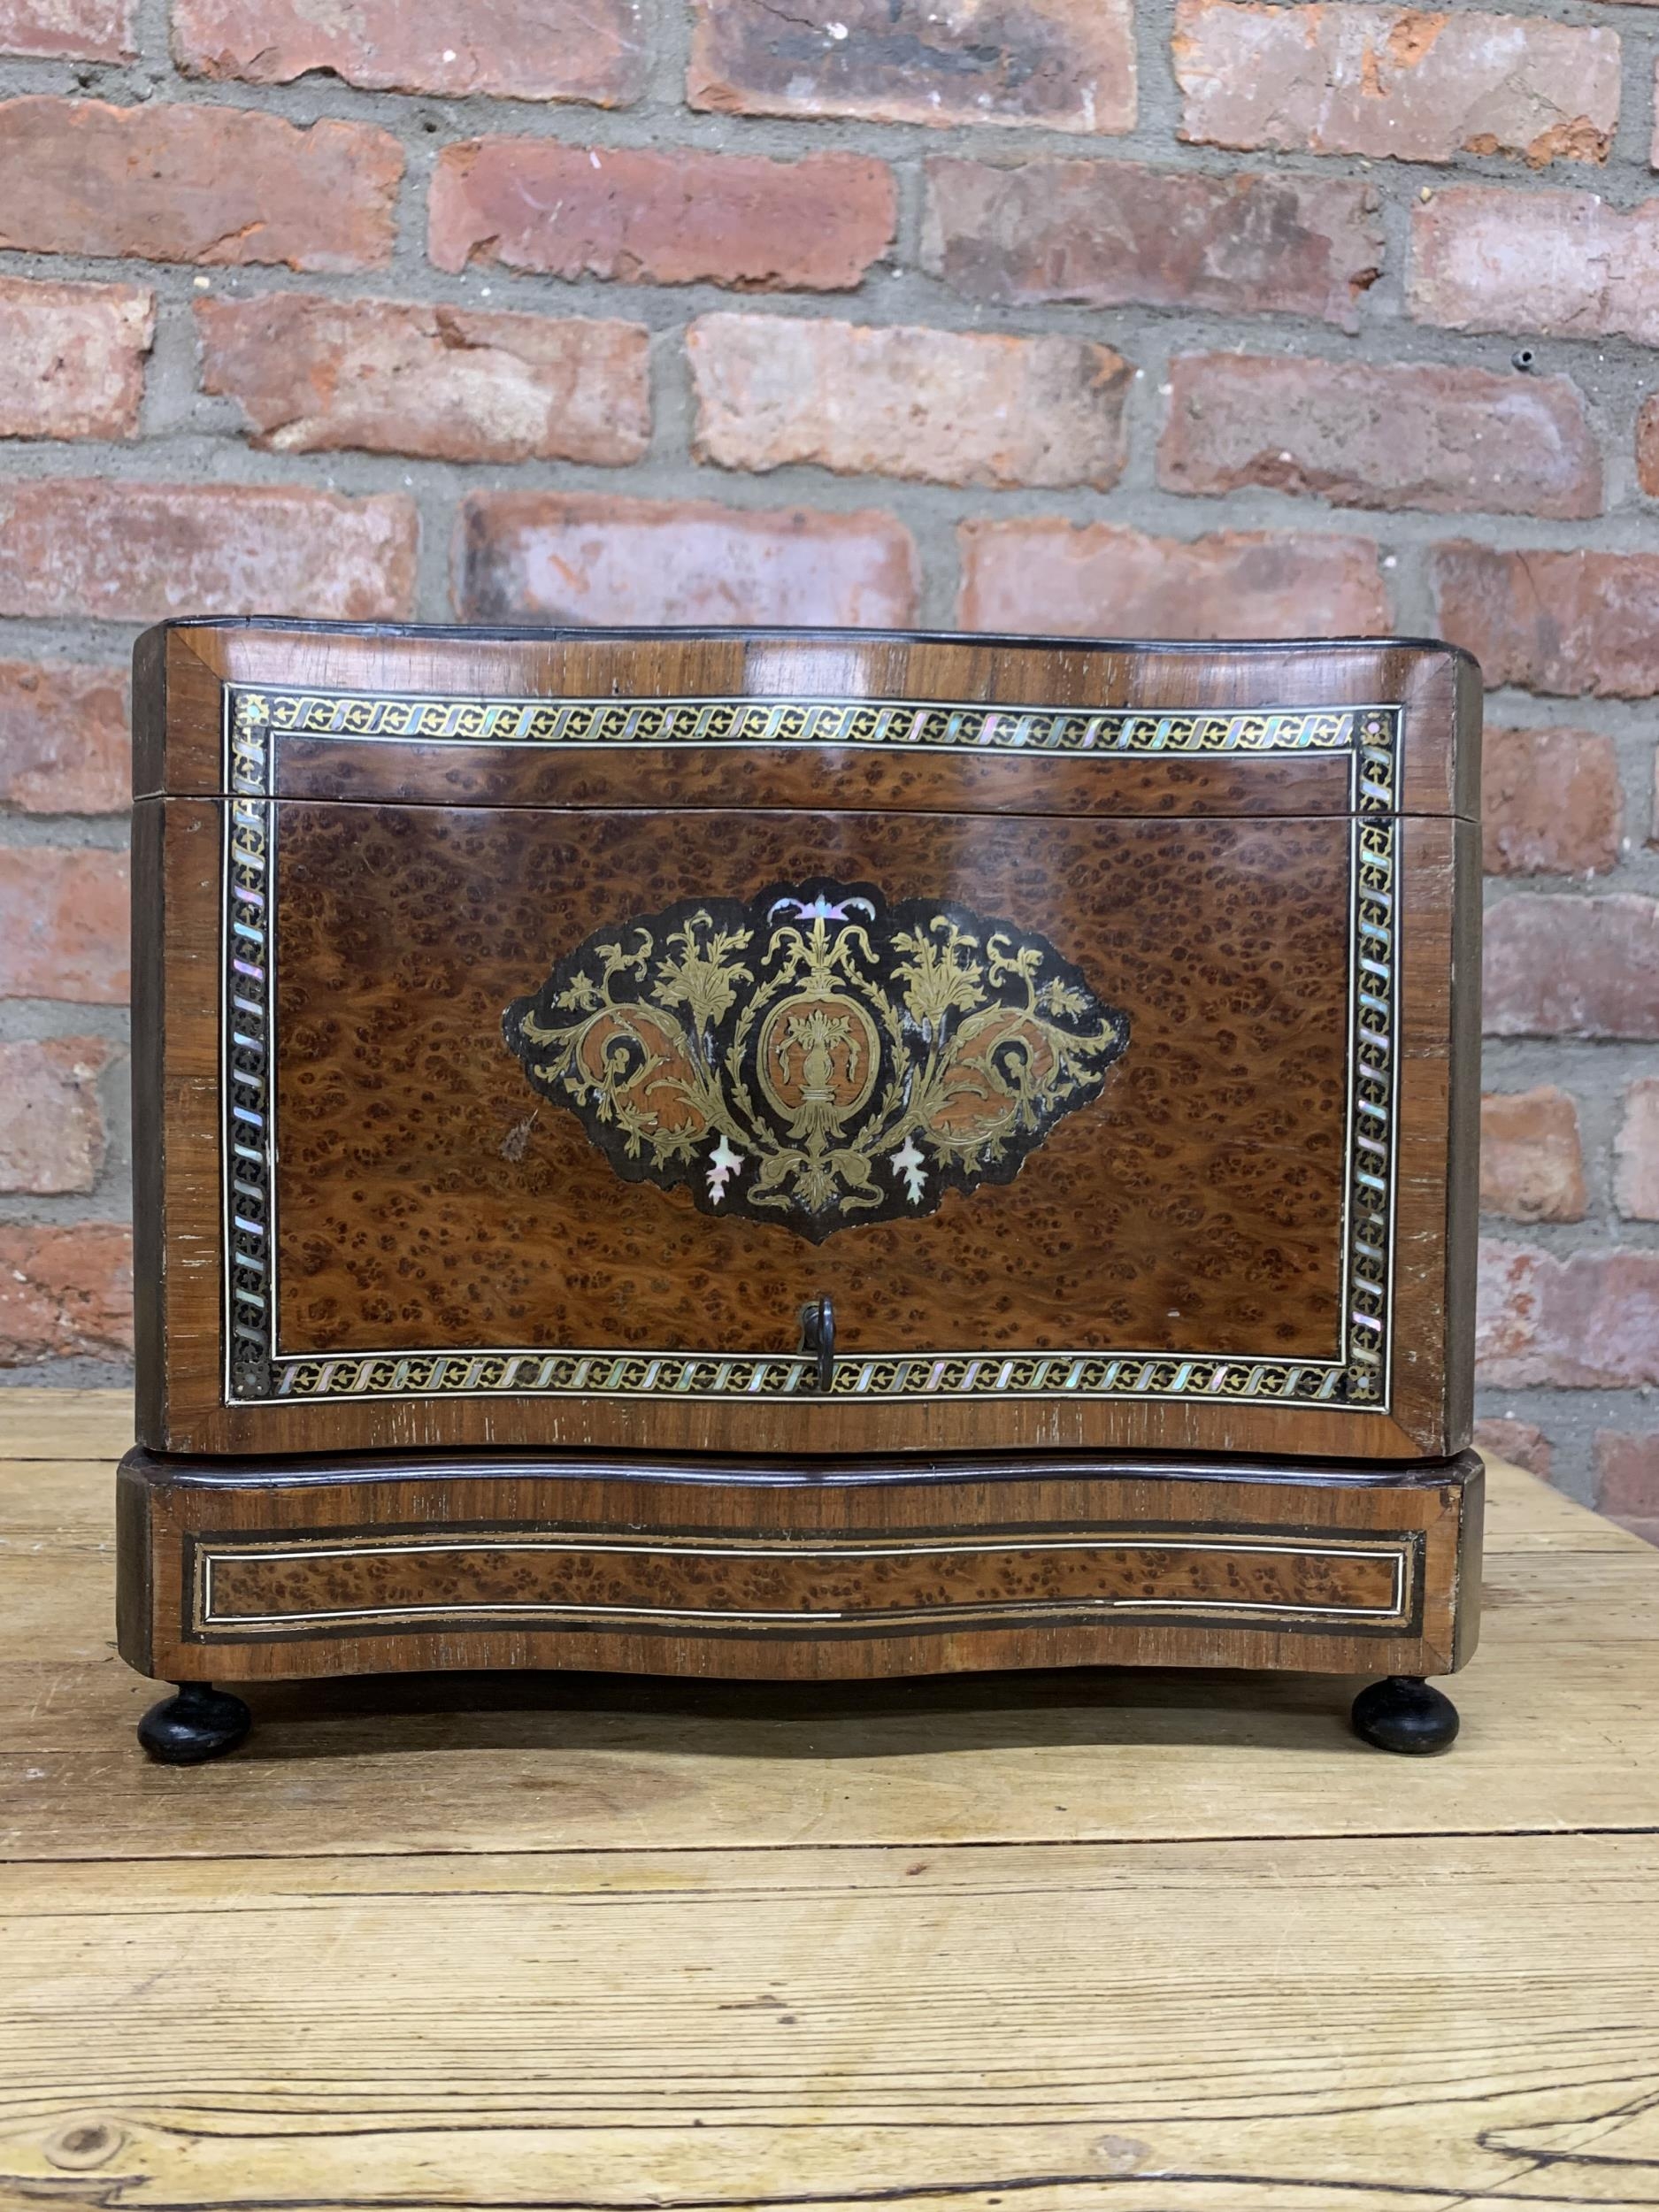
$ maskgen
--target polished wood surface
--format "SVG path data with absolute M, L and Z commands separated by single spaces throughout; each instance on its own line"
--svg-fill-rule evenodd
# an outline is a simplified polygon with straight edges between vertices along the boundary
M 279 1345 L 291 1353 L 525 1344 L 721 1352 L 795 1349 L 803 1304 L 830 1294 L 841 1351 L 1134 1349 L 1274 1358 L 1329 1356 L 1340 1334 L 1349 835 L 1346 819 L 1148 824 L 967 816 L 589 813 L 297 807 L 278 808 L 281 885 L 277 949 L 280 1171 Z M 1129 1016 L 1130 1044 L 1096 1104 L 1061 1120 L 1008 1185 L 952 1196 L 932 1216 L 864 1222 L 814 1245 L 780 1223 L 699 1213 L 689 1191 L 623 1181 L 567 1105 L 542 1102 L 502 1041 L 502 1010 L 589 934 L 673 903 L 822 877 L 949 901 L 1043 930 Z
M 423 696 L 838 696 L 1136 708 L 1155 711 L 1404 703 L 1408 710 L 1400 804 L 1404 812 L 1479 817 L 1480 680 L 1475 663 L 1457 648 L 1402 641 L 1191 646 L 835 633 L 415 630 L 259 620 L 173 624 L 145 634 L 136 650 L 134 795 L 211 795 L 224 790 L 223 682 Z M 690 750 L 627 752 L 614 770 L 590 755 L 572 762 L 543 747 L 485 763 L 453 748 L 355 747 L 285 738 L 276 746 L 274 795 L 479 803 L 863 806 L 961 808 L 965 787 L 975 810 L 1033 810 L 1033 793 L 1052 792 L 1051 810 L 1171 813 L 1347 811 L 1347 781 L 1318 762 L 1276 763 L 1271 793 L 1222 760 L 1169 760 L 1156 776 L 1133 761 L 1114 765 L 1108 799 L 1095 795 L 1101 779 L 1064 758 L 947 761 L 903 753 L 859 757 L 835 747 L 802 757 L 780 746 L 724 754 L 717 773 Z
M 1375 2212 L 1650 2203 L 1659 2146 L 1659 1941 L 1650 1902 L 1659 1874 L 1659 1555 L 1509 1467 L 1493 1468 L 1486 1650 L 1460 1686 L 1464 1733 L 1450 1758 L 1408 1764 L 1355 1743 L 1333 1684 L 1304 1676 L 1091 1672 L 791 1687 L 531 1675 L 256 1686 L 254 1737 L 219 1766 L 187 1774 L 144 1762 L 130 1726 L 155 1691 L 111 1652 L 111 1481 L 131 1425 L 124 1398 L 0 1394 L 0 2204 L 355 2212 L 382 2207 L 932 2202 L 1069 2212 L 1282 2212 L 1289 2203 Z
M 683 1461 L 677 1466 L 595 1459 L 567 1472 L 556 1463 L 382 1454 L 365 1462 L 164 1461 L 138 1450 L 121 1466 L 121 1650 L 130 1663 L 169 1681 L 466 1667 L 596 1668 L 708 1677 L 834 1678 L 1002 1668 L 1108 1664 L 1255 1667 L 1417 1676 L 1452 1671 L 1473 1651 L 1478 1625 L 1482 1476 L 1476 1455 L 1391 1479 L 1344 1468 L 1233 1465 L 1224 1476 L 1153 1460 L 1135 1465 L 1055 1454 L 925 1463 Z
M 1467 821 L 1474 724 L 1467 664 L 1443 647 L 1079 648 L 880 638 L 490 636 L 219 625 L 154 632 L 141 646 L 139 788 L 200 795 L 142 800 L 135 857 L 140 1002 L 153 1008 L 140 1056 L 142 1440 L 170 1452 L 354 1450 L 385 1443 L 799 1452 L 1056 1447 L 1443 1458 L 1467 1441 L 1472 1161 L 1466 1098 L 1478 870 Z M 893 1398 L 502 1395 L 225 1404 L 220 1348 L 219 902 L 224 674 L 241 681 L 451 695 L 815 695 L 1162 706 L 1406 703 L 1397 879 L 1402 908 L 1390 1412 L 1233 1396 Z M 1340 1330 L 1349 803 L 1346 765 L 1330 761 L 1115 760 L 1106 782 L 1077 759 L 748 749 L 557 757 L 558 749 L 323 743 L 272 740 L 278 849 L 279 1348 L 298 1355 L 528 1346 L 755 1354 L 793 1351 L 803 1305 L 831 1294 L 845 1353 L 1112 1351 L 1260 1360 L 1328 1356 Z M 951 1196 L 927 1218 L 872 1223 L 812 1247 L 783 1229 L 695 1211 L 688 1193 L 620 1181 L 569 1113 L 540 1101 L 500 1042 L 500 1012 L 590 932 L 686 895 L 749 895 L 768 882 L 833 872 L 903 895 L 955 897 L 1054 938 L 1132 1018 L 1134 1039 L 1094 1105 L 1056 1125 L 1009 1187 Z

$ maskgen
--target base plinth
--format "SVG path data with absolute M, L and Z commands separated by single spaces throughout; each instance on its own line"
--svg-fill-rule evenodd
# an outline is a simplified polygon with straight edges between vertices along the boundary
M 409 1455 L 276 1461 L 162 1459 L 140 1449 L 122 1463 L 119 1647 L 134 1667 L 183 1685 L 437 1669 L 556 1668 L 774 1679 L 852 1678 L 981 1669 L 1141 1665 L 1288 1670 L 1409 1679 L 1455 1671 L 1474 1647 L 1482 1482 L 1476 1455 L 1417 1467 L 1133 1458 L 1073 1453 L 785 1461 Z M 147 1719 L 157 1756 L 212 1756 L 157 1745 L 191 1740 L 173 1699 Z

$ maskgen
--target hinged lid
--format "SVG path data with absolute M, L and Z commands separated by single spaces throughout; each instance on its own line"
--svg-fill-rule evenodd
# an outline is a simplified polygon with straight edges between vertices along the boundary
M 139 640 L 134 778 L 137 796 L 223 795 L 477 806 L 733 808 L 1210 817 L 1383 813 L 1476 816 L 1479 675 L 1467 655 L 1441 642 L 1394 641 L 1128 645 L 835 631 L 499 631 L 205 620 L 161 626 Z

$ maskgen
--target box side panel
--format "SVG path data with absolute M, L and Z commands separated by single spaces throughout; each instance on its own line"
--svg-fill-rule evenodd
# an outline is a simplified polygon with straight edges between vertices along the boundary
M 1451 987 L 1451 1091 L 1447 1152 L 1446 1425 L 1447 1449 L 1461 1449 L 1469 1442 L 1473 1419 L 1477 1270 L 1478 1266 L 1481 1013 L 1482 870 L 1481 835 L 1478 823 L 1459 821 L 1455 831 L 1455 882 Z
M 225 1240 L 219 1158 L 220 1134 L 226 1117 L 221 1071 L 222 902 L 220 894 L 224 808 L 217 798 L 142 801 L 139 806 L 157 909 L 149 925 L 159 950 L 154 961 L 158 1015 L 150 1028 L 142 1078 L 153 1156 L 143 1165 L 143 1218 L 152 1225 L 138 1290 L 140 1310 L 153 1309 L 145 1338 L 155 1351 L 141 1355 L 140 1442 L 155 1450 L 199 1450 L 222 1398 L 222 1254 Z
M 1467 1451 L 1459 1462 L 1467 1471 L 1458 1498 L 1458 1543 L 1455 1582 L 1452 1595 L 1455 1632 L 1451 1665 L 1460 1671 L 1474 1655 L 1479 1639 L 1483 1595 L 1483 1581 L 1486 1471 L 1477 1454 Z
M 166 1002 L 165 933 L 166 894 L 164 859 L 164 808 L 158 800 L 142 800 L 134 808 L 131 839 L 132 952 L 131 974 L 131 1080 L 133 1159 L 135 1418 L 139 1441 L 157 1446 L 165 1435 L 168 1344 L 165 1320 L 166 1242 L 164 1222 L 168 1128 L 164 1106 Z
M 158 1624 L 160 1642 L 166 1646 L 177 1640 L 176 1616 L 171 1612 L 159 1624 L 157 1619 L 153 1564 L 155 1546 L 150 1509 L 161 1488 L 148 1477 L 146 1455 L 141 1452 L 127 1455 L 118 1471 L 116 1494 L 117 1567 L 116 1641 L 122 1659 L 141 1673 L 153 1672 Z
M 1394 1180 L 1392 1256 L 1394 1330 L 1391 1396 L 1396 1417 L 1428 1456 L 1443 1456 L 1462 1445 L 1449 1435 L 1448 1396 L 1448 1333 L 1456 1322 L 1447 1303 L 1448 1148 L 1454 1083 L 1451 973 L 1457 824 L 1448 818 L 1415 818 L 1398 825 L 1393 923 L 1401 980 L 1398 1018 L 1397 1085 L 1392 1107 L 1396 1118 L 1398 1171 Z

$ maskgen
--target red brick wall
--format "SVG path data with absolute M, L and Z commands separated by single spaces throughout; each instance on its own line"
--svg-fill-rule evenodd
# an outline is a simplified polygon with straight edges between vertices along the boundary
M 1479 653 L 1493 684 L 1483 1401 L 1491 1434 L 1578 1493 L 1659 1524 L 1659 917 L 1653 739 L 1659 699 L 1659 178 L 1653 173 L 1655 12 L 1600 0 L 1440 16 L 1349 3 L 1271 9 L 1212 0 L 527 0 L 450 10 L 369 0 L 0 0 L 0 1358 L 13 1377 L 106 1378 L 126 1359 L 122 663 L 135 625 L 175 611 L 257 610 L 365 617 L 911 623 L 1158 634 L 1444 631 Z

